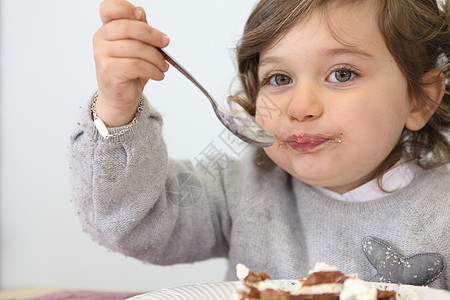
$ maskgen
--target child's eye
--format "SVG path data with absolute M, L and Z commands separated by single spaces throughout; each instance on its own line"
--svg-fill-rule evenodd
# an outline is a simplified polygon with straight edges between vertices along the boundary
M 266 82 L 272 84 L 270 85 L 279 86 L 290 84 L 292 83 L 292 79 L 288 76 L 280 74 L 276 75 L 274 75 L 270 77 L 266 80 Z
M 358 75 L 356 72 L 348 68 L 341 68 L 337 70 L 336 70 L 331 73 L 327 79 L 329 81 L 333 83 L 344 83 L 353 79 Z

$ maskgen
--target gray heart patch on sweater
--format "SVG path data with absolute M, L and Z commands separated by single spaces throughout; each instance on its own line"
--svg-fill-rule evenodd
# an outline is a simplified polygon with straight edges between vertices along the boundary
M 386 283 L 399 283 L 415 285 L 426 285 L 432 282 L 442 275 L 445 268 L 444 258 L 440 254 L 432 253 L 427 253 L 417 254 L 410 257 L 403 257 L 388 244 L 380 239 L 373 237 L 365 237 L 362 242 L 363 251 L 369 261 L 379 273 L 371 280 Z

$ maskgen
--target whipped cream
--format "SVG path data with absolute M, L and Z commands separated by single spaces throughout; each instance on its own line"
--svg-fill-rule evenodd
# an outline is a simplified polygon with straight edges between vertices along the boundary
M 309 274 L 316 272 L 327 271 L 339 271 L 339 268 L 338 270 L 337 266 L 330 265 L 322 262 L 317 262 L 315 265 L 314 269 L 309 272 Z
M 236 267 L 236 275 L 238 279 L 242 281 L 243 280 L 249 275 L 249 270 L 245 265 L 241 264 L 237 264 Z
M 343 289 L 340 295 L 340 300 L 377 300 L 377 288 L 371 285 L 360 279 L 356 278 L 350 278 L 344 281 Z

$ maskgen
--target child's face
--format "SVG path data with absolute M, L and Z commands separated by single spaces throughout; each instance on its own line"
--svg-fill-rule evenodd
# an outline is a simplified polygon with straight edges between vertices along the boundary
M 329 12 L 332 28 L 345 41 L 345 45 L 336 41 L 329 29 L 327 22 L 319 13 L 314 14 L 306 21 L 299 24 L 290 30 L 280 42 L 262 52 L 260 57 L 259 78 L 264 84 L 257 99 L 256 118 L 258 123 L 275 135 L 275 144 L 265 149 L 270 158 L 281 167 L 297 178 L 307 183 L 325 187 L 340 193 L 346 192 L 372 179 L 375 170 L 396 145 L 402 132 L 410 117 L 411 103 L 408 95 L 406 80 L 388 49 L 377 26 L 377 21 L 371 5 L 361 4 L 352 6 L 338 5 L 330 7 Z

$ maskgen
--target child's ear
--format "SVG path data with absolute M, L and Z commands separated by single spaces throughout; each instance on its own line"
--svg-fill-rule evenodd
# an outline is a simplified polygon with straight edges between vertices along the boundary
M 430 82 L 430 84 L 425 87 L 426 96 L 430 98 L 433 102 L 432 105 L 425 104 L 421 101 L 415 100 L 411 108 L 410 114 L 405 124 L 408 129 L 412 131 L 417 131 L 424 127 L 429 120 L 432 116 L 441 102 L 443 98 L 445 91 L 445 78 L 439 70 L 433 70 L 428 72 L 424 76 L 424 82 Z

